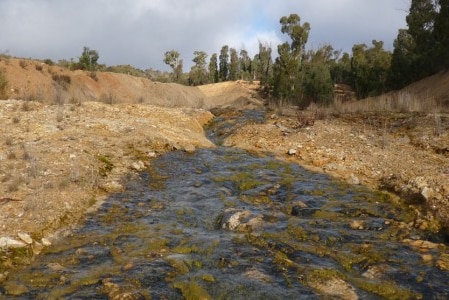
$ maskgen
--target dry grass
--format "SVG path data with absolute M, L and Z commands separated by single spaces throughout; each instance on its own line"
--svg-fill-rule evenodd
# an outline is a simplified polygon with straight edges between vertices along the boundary
M 384 111 L 405 113 L 408 112 L 421 112 L 434 113 L 447 112 L 449 111 L 449 107 L 444 105 L 443 101 L 437 99 L 430 95 L 423 97 L 417 95 L 407 90 L 402 90 L 402 91 L 390 93 L 379 96 L 356 101 L 344 102 L 335 101 L 330 108 L 330 109 L 336 112 L 343 113 L 366 112 L 386 112 Z

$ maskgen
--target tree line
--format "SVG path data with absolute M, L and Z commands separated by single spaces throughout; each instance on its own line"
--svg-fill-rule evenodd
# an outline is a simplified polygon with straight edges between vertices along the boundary
M 219 54 L 213 53 L 207 61 L 208 55 L 203 51 L 194 51 L 193 64 L 189 73 L 183 73 L 183 62 L 178 51 L 170 50 L 165 53 L 164 62 L 172 68 L 172 81 L 185 84 L 196 85 L 237 80 L 258 80 L 266 93 L 270 95 L 270 99 L 280 105 L 288 103 L 305 107 L 312 102 L 323 104 L 329 103 L 333 99 L 334 85 L 338 83 L 352 86 L 358 98 L 373 96 L 395 89 L 399 89 L 423 77 L 449 69 L 449 0 L 412 0 L 406 20 L 408 29 L 399 29 L 392 52 L 385 49 L 383 41 L 372 40 L 371 45 L 361 44 L 353 45 L 351 53 L 336 50 L 330 45 L 324 45 L 317 49 L 306 50 L 311 26 L 307 21 L 302 23 L 299 15 L 291 14 L 280 19 L 281 33 L 288 35 L 288 41 L 278 46 L 276 59 L 272 59 L 272 46 L 259 41 L 259 51 L 252 59 L 245 49 L 237 50 L 224 44 Z

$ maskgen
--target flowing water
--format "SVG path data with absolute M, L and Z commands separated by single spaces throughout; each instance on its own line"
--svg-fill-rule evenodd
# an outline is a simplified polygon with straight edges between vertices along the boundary
M 274 299 L 318 299 L 328 295 L 344 298 L 378 299 L 382 298 L 403 299 L 411 298 L 444 299 L 449 293 L 449 273 L 436 266 L 448 257 L 443 237 L 419 231 L 408 225 L 414 217 L 407 207 L 392 203 L 387 195 L 331 179 L 325 175 L 313 173 L 299 166 L 279 161 L 269 156 L 257 156 L 238 149 L 219 146 L 214 149 L 200 149 L 192 154 L 177 151 L 169 153 L 151 161 L 151 167 L 128 184 L 126 192 L 112 195 L 99 210 L 90 216 L 85 224 L 71 236 L 51 247 L 27 267 L 9 276 L 0 293 L 11 299 Z M 215 127 L 210 129 L 210 138 L 216 142 L 244 120 L 216 122 Z M 404 241 L 421 239 L 440 243 L 438 247 L 417 248 Z M 253 113 L 256 121 L 261 119 L 261 114 Z

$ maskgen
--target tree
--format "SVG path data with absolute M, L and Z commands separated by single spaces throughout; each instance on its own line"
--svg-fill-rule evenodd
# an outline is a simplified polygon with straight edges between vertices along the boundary
M 219 57 L 219 80 L 222 81 L 226 81 L 228 80 L 229 72 L 228 59 L 229 61 L 229 47 L 226 45 L 224 45 L 221 50 Z
M 194 57 L 193 61 L 195 64 L 191 69 L 189 76 L 189 83 L 193 85 L 199 85 L 207 83 L 207 75 L 206 64 L 207 54 L 203 51 L 195 51 L 194 53 L 195 57 Z
M 406 29 L 399 29 L 397 37 L 394 42 L 394 47 L 390 71 L 389 86 L 392 88 L 397 89 L 401 88 L 411 82 L 416 78 L 419 78 L 419 74 L 418 69 L 414 68 L 413 63 L 416 59 L 415 43 L 413 38 Z
M 435 42 L 435 48 L 434 46 L 435 53 L 434 57 L 436 69 L 436 71 L 440 71 L 438 69 L 449 69 L 449 0 L 439 0 L 437 9 L 438 13 L 435 17 L 434 27 L 433 34 L 433 39 Z
M 378 95 L 387 90 L 387 81 L 389 78 L 391 63 L 391 53 L 383 49 L 383 42 L 379 41 L 373 40 L 371 49 L 364 44 L 358 44 L 353 46 L 353 54 L 351 62 L 351 67 L 353 80 L 356 93 L 359 98 L 364 98 L 370 96 Z
M 179 52 L 174 50 L 170 50 L 170 51 L 165 52 L 164 60 L 163 60 L 165 64 L 169 65 L 172 69 L 173 73 L 173 79 L 175 82 L 179 82 L 182 76 L 182 72 L 183 64 L 182 60 L 180 58 L 180 54 Z
M 82 55 L 79 57 L 78 68 L 82 70 L 93 71 L 95 71 L 98 65 L 97 64 L 98 58 L 99 60 L 99 55 L 97 51 L 96 50 L 92 50 L 87 47 L 84 47 L 83 50 Z
M 243 49 L 241 49 L 240 52 L 239 62 L 240 72 L 240 79 L 243 80 L 250 80 L 252 79 L 251 74 L 251 63 L 252 63 L 247 50 Z
M 287 17 L 285 16 L 280 19 L 281 28 L 281 32 L 288 35 L 291 39 L 291 43 L 286 42 L 278 46 L 278 53 L 279 55 L 275 63 L 274 72 L 273 91 L 276 97 L 280 100 L 284 99 L 288 101 L 300 102 L 302 93 L 301 88 L 302 84 L 301 83 L 302 79 L 299 75 L 301 66 L 302 58 L 307 41 L 310 29 L 310 24 L 306 22 L 301 25 L 300 18 L 297 14 L 292 14 Z
M 237 52 L 234 48 L 230 48 L 230 54 L 229 73 L 229 80 L 234 81 L 236 81 L 239 77 L 240 76 L 239 61 Z
M 273 71 L 273 64 L 271 55 L 272 51 L 271 46 L 267 43 L 263 43 L 259 41 L 259 53 L 254 57 L 253 61 L 253 65 L 252 69 L 254 70 L 255 74 L 255 79 L 260 80 L 260 84 L 264 87 L 265 91 L 269 91 L 269 84 L 270 84 Z
M 412 0 L 410 9 L 406 19 L 408 27 L 408 32 L 413 39 L 415 45 L 413 49 L 414 53 L 411 57 L 414 61 L 412 63 L 416 69 L 421 71 L 417 74 L 417 78 L 411 80 L 415 80 L 425 76 L 430 75 L 433 71 L 433 63 L 432 62 L 434 53 L 433 46 L 435 45 L 434 36 L 432 32 L 435 24 L 436 14 L 434 0 Z
M 212 54 L 212 55 L 210 59 L 209 68 L 209 77 L 210 82 L 215 83 L 216 83 L 219 81 L 218 62 L 217 55 L 216 53 Z

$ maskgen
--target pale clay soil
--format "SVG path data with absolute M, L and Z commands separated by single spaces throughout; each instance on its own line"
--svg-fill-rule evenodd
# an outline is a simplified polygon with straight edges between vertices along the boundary
M 24 71 L 17 61 L 1 62 L 10 76 L 10 98 L 26 97 L 28 92 L 53 101 L 40 101 L 10 100 L 0 101 L 0 243 L 13 240 L 34 245 L 47 244 L 59 236 L 70 233 L 70 229 L 83 221 L 87 212 L 94 211 L 112 193 L 119 192 L 126 188 L 126 183 L 152 163 L 150 159 L 176 149 L 191 152 L 197 148 L 214 146 L 205 136 L 203 126 L 214 118 L 211 112 L 196 107 L 210 108 L 221 105 L 245 108 L 257 107 L 261 103 L 256 92 L 257 85 L 241 83 L 225 83 L 194 88 L 182 87 L 171 84 L 158 84 L 139 78 L 112 73 L 98 74 L 98 81 L 80 73 L 73 74 L 69 89 L 57 89 L 51 81 L 51 74 L 69 72 L 45 66 L 41 72 L 29 64 Z M 318 119 L 313 126 L 298 127 L 298 119 L 293 112 L 268 111 L 266 124 L 243 126 L 225 140 L 224 145 L 239 147 L 259 153 L 269 152 L 284 160 L 295 162 L 318 172 L 323 172 L 352 183 L 395 192 L 416 211 L 417 219 L 411 226 L 435 230 L 441 229 L 435 220 L 449 227 L 449 114 L 375 114 L 328 116 Z M 101 98 L 104 94 L 123 104 L 107 104 L 89 101 L 90 97 Z M 61 104 L 53 104 L 58 95 L 64 98 Z M 159 106 L 161 101 L 169 104 L 170 108 Z M 128 97 L 130 86 L 134 94 Z M 35 81 L 47 84 L 33 85 Z M 20 78 L 28 78 L 24 84 Z M 116 94 L 107 94 L 111 89 Z

